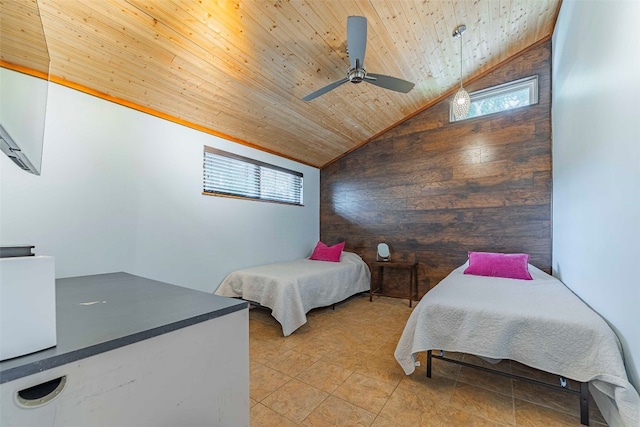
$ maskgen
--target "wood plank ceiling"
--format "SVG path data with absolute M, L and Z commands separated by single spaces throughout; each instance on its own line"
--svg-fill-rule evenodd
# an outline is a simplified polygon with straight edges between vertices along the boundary
M 460 23 L 469 27 L 463 38 L 463 65 L 465 82 L 476 77 L 552 33 L 561 0 L 479 0 L 471 1 L 351 0 L 232 1 L 216 0 L 0 0 L 0 66 L 42 70 L 42 56 L 34 50 L 39 38 L 32 23 L 39 10 L 51 62 L 51 80 L 175 120 L 318 168 L 323 166 L 446 95 L 460 83 L 460 43 L 450 35 Z M 408 94 L 395 93 L 369 84 L 346 84 L 308 103 L 300 98 L 345 76 L 349 61 L 346 51 L 346 20 L 349 15 L 365 16 L 369 22 L 365 66 L 369 72 L 390 75 L 414 82 L 417 86 Z

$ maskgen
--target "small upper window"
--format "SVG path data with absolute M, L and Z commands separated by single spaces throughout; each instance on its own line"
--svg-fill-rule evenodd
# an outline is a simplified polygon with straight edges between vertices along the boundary
M 303 174 L 301 173 L 205 146 L 204 151 L 204 177 L 203 194 L 208 194 L 253 199 L 299 205 L 303 205 Z
M 534 76 L 522 79 L 474 92 L 469 94 L 471 101 L 469 113 L 467 117 L 458 119 L 454 116 L 452 107 L 450 104 L 450 122 L 459 121 L 491 114 L 526 106 L 533 105 L 538 103 L 538 76 Z

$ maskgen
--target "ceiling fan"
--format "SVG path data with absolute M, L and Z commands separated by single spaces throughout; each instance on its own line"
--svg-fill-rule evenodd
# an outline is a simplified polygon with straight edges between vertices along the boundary
M 379 74 L 367 73 L 364 67 L 364 59 L 366 47 L 367 33 L 367 21 L 365 17 L 357 16 L 349 16 L 347 19 L 347 51 L 350 62 L 350 66 L 347 71 L 347 77 L 326 86 L 302 98 L 305 101 L 310 101 L 330 91 L 347 82 L 358 84 L 363 81 L 383 88 L 398 92 L 407 93 L 412 90 L 415 84 L 405 80 L 394 77 Z

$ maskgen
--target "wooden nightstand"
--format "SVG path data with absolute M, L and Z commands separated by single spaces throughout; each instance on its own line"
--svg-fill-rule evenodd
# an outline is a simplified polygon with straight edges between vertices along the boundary
M 418 262 L 388 261 L 389 262 L 378 261 L 370 263 L 373 267 L 377 267 L 378 271 L 378 279 L 377 288 L 370 287 L 370 301 L 372 301 L 372 297 L 374 293 L 381 295 L 383 287 L 383 280 L 384 268 L 396 268 L 409 270 L 410 275 L 409 280 L 409 305 L 411 308 L 414 297 L 417 301 L 418 295 Z

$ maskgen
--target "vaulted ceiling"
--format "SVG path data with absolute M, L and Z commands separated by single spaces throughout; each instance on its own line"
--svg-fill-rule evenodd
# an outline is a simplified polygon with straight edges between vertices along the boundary
M 464 81 L 471 80 L 552 33 L 561 0 L 485 0 L 463 1 L 403 0 L 270 0 L 0 0 L 0 65 L 38 75 L 37 71 L 46 71 L 47 57 L 40 47 L 47 41 L 51 80 L 141 110 L 320 168 L 421 110 L 457 87 L 460 75 L 460 41 L 451 36 L 457 25 L 466 24 L 462 48 Z M 369 22 L 365 65 L 366 71 L 398 77 L 416 83 L 408 94 L 397 93 L 367 84 L 346 84 L 307 103 L 300 98 L 345 76 L 349 63 L 346 48 L 346 22 L 349 15 L 365 16 Z

